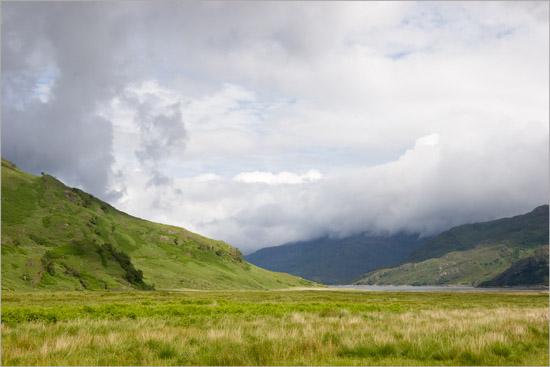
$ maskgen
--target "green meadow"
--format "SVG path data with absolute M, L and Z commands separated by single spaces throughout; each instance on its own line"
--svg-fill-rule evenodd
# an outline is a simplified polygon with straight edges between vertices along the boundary
M 392 292 L 316 289 L 265 291 L 142 291 L 2 292 L 2 365 L 549 365 L 548 292 Z

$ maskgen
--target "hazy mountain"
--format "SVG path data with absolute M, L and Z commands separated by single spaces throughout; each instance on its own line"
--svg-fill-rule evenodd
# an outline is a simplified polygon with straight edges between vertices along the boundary
M 264 248 L 259 250 L 252 254 L 245 256 L 246 260 L 265 269 L 284 272 L 295 275 L 314 281 L 320 281 L 326 284 L 337 284 L 347 282 L 356 279 L 369 270 L 392 264 L 398 263 L 425 241 L 416 234 L 409 234 L 401 233 L 391 236 L 383 236 L 364 233 L 340 239 L 335 239 L 327 237 L 313 240 L 291 243 L 279 246 Z
M 285 274 L 274 273 L 257 267 L 244 261 L 239 250 L 223 242 L 210 239 L 177 227 L 154 223 L 133 217 L 117 210 L 108 204 L 78 189 L 68 187 L 50 175 L 39 177 L 23 172 L 2 158 L 2 200 L 1 215 L 2 289 L 13 290 L 46 289 L 50 290 L 150 288 L 163 289 L 193 288 L 198 289 L 221 289 L 234 288 L 263 289 L 310 285 L 310 282 Z

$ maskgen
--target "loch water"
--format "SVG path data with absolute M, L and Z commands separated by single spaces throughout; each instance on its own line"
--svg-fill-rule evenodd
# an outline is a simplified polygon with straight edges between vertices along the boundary
M 547 288 L 512 287 L 502 288 L 483 288 L 463 286 L 382 286 L 360 285 L 330 285 L 330 287 L 336 288 L 381 291 L 477 291 L 481 292 L 494 291 L 514 291 L 529 290 L 533 291 L 540 290 L 547 290 Z

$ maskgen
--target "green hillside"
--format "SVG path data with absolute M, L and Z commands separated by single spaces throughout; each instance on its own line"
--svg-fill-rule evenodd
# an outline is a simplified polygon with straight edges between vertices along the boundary
M 547 204 L 536 208 L 527 214 L 485 222 L 461 225 L 443 232 L 418 248 L 403 260 L 403 263 L 411 263 L 439 257 L 451 252 L 471 250 L 483 243 L 496 243 L 507 242 L 516 247 L 523 249 L 537 248 L 549 242 L 548 224 L 549 216 L 549 208 Z
M 1 244 L 2 258 L 2 290 L 47 290 L 152 289 L 179 289 L 183 288 L 202 289 L 266 289 L 313 285 L 307 281 L 287 274 L 275 273 L 256 267 L 243 260 L 239 250 L 221 241 L 212 240 L 178 227 L 154 223 L 133 217 L 117 210 L 108 204 L 78 189 L 68 187 L 53 177 L 46 174 L 39 177 L 23 172 L 2 158 Z
M 511 267 L 491 280 L 482 283 L 479 285 L 483 287 L 498 286 L 516 286 L 549 285 L 549 246 L 544 246 L 536 251 L 531 255 L 523 258 L 514 263 Z
M 356 284 L 381 285 L 479 285 L 483 282 L 490 281 L 509 269 L 521 259 L 531 256 L 548 243 L 548 206 L 544 205 L 535 209 L 531 212 L 523 215 L 482 223 L 469 224 L 456 227 L 444 232 L 421 246 L 403 261 L 401 265 L 391 268 L 375 270 L 364 275 Z M 544 285 L 544 277 L 540 276 L 536 279 L 532 278 L 530 284 Z M 548 281 L 548 275 L 546 271 L 546 285 Z M 508 285 L 512 285 L 514 281 L 510 280 Z

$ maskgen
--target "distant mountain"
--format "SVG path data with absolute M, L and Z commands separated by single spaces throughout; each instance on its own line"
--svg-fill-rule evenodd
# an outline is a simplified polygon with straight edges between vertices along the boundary
M 369 270 L 397 263 L 402 260 L 427 239 L 422 239 L 416 234 L 409 234 L 401 233 L 391 236 L 379 236 L 363 233 L 341 239 L 335 239 L 327 237 L 313 240 L 291 243 L 279 246 L 264 248 L 244 257 L 248 261 L 263 268 L 295 275 L 314 281 L 320 281 L 326 284 L 339 284 L 356 279 Z
M 1 184 L 1 269 L 2 273 L 1 284 L 3 290 L 49 290 L 150 289 L 154 286 L 158 289 L 267 289 L 297 286 L 311 286 L 311 282 L 286 274 L 275 273 L 256 267 L 243 260 L 239 250 L 221 241 L 212 240 L 178 227 L 159 224 L 136 218 L 119 211 L 108 204 L 78 189 L 68 187 L 50 175 L 35 176 L 19 170 L 14 164 L 2 159 Z
M 507 242 L 518 248 L 527 249 L 541 246 L 548 243 L 549 237 L 548 229 L 549 211 L 548 205 L 543 205 L 526 214 L 485 222 L 461 225 L 445 231 L 419 247 L 406 258 L 402 263 L 411 263 L 439 257 L 451 252 L 471 250 L 483 243 L 492 243 Z
M 394 267 L 372 271 L 364 275 L 356 284 L 385 285 L 478 285 L 495 278 L 512 267 L 518 260 L 534 255 L 538 250 L 547 245 L 549 240 L 548 233 L 548 205 L 543 205 L 526 214 L 482 223 L 467 224 L 453 228 L 440 234 L 419 247 L 413 252 L 399 265 Z M 537 283 L 543 282 L 543 278 L 538 278 Z M 513 280 L 507 279 L 507 283 L 512 284 Z M 507 272 L 509 278 L 513 272 Z
M 514 263 L 511 267 L 491 280 L 483 282 L 479 285 L 482 287 L 490 287 L 495 286 L 499 287 L 514 286 L 520 286 L 549 285 L 549 246 L 545 246 L 535 251 L 532 255 L 523 258 Z

